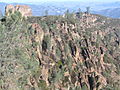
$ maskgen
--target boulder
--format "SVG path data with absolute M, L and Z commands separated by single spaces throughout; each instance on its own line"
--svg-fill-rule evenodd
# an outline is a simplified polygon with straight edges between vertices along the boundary
M 29 6 L 25 5 L 15 5 L 17 6 L 11 5 L 7 5 L 5 9 L 5 12 L 6 16 L 9 16 L 10 13 L 15 13 L 13 12 L 18 11 L 23 15 L 21 16 L 29 17 L 27 16 L 32 16 L 32 10 Z

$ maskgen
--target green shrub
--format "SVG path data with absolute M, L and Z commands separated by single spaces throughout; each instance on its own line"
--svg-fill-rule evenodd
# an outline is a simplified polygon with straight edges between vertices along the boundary
M 44 51 L 52 49 L 51 48 L 51 39 L 50 35 L 46 35 L 46 37 L 45 35 L 42 43 L 42 48 Z
M 61 56 L 61 52 L 59 48 L 56 48 L 56 56 L 60 58 Z
M 113 59 L 108 56 L 106 53 L 103 58 L 103 59 L 105 63 L 109 63 L 113 64 Z

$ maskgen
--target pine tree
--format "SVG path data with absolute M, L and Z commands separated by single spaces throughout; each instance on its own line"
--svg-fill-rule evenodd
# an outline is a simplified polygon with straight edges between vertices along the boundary
M 79 13 L 78 17 L 81 18 L 81 9 L 79 7 L 78 11 L 78 15 Z
M 48 10 L 45 10 L 45 16 L 48 16 Z
M 91 13 L 90 12 L 90 7 L 86 7 L 87 12 L 86 10 L 87 14 Z
M 68 18 L 69 18 L 69 13 L 70 15 L 69 10 L 68 8 L 65 13 L 65 17 Z
M 1 11 L 0 12 L 0 19 L 4 18 L 3 17 L 3 15 Z

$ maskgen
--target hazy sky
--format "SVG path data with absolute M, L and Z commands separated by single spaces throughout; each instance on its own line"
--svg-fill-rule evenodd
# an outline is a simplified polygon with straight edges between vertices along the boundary
M 112 1 L 116 2 L 114 1 L 120 1 L 120 0 L 0 0 L 0 2 L 41 2 L 54 1 L 76 1 L 89 2 L 114 2 Z

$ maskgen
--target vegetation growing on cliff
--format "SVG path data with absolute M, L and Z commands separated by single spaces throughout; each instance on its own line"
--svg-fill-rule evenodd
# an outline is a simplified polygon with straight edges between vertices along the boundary
M 9 17 L 5 17 L 4 20 L 0 21 L 0 89 L 5 90 L 101 90 L 99 89 L 106 90 L 118 90 L 120 87 L 120 75 L 119 71 L 120 67 L 120 49 L 119 42 L 120 38 L 119 29 L 118 25 L 120 24 L 119 20 L 110 19 L 104 18 L 100 16 L 82 13 L 81 15 L 81 19 L 71 14 L 68 19 L 69 13 L 67 17 L 57 16 L 35 17 L 23 18 L 19 12 L 14 12 L 16 13 L 10 15 Z

